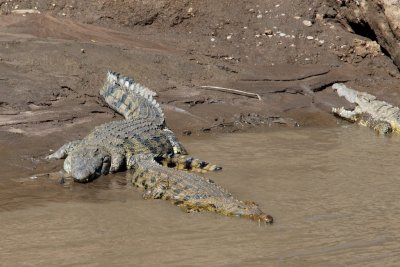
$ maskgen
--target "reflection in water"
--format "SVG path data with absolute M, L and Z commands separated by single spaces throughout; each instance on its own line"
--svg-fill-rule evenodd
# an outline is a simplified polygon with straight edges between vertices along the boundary
M 240 199 L 256 201 L 268 213 L 272 214 L 277 221 L 271 226 L 261 226 L 249 220 L 225 217 L 211 213 L 187 214 L 166 201 L 141 199 L 140 192 L 127 183 L 123 174 L 104 177 L 91 184 L 74 184 L 64 187 L 57 184 L 57 179 L 44 179 L 40 177 L 31 181 L 24 179 L 2 180 L 0 186 L 0 250 L 1 266 L 61 266 L 65 265 L 94 266 L 282 266 L 367 266 L 394 266 L 400 262 L 400 246 L 398 242 L 400 235 L 400 203 L 398 199 L 399 185 L 397 157 L 400 140 L 398 136 L 380 138 L 366 128 L 351 127 L 335 129 L 306 129 L 293 131 L 273 131 L 265 133 L 224 135 L 183 140 L 192 155 L 214 162 L 224 167 L 223 171 L 210 176 Z

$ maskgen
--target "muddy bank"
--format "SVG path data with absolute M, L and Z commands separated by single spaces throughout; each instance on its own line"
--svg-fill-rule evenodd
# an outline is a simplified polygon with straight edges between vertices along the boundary
M 230 1 L 156 1 L 137 2 L 115 1 L 86 1 L 82 3 L 74 1 L 4 1 L 0 2 L 0 122 L 0 136 L 3 146 L 11 149 L 10 140 L 30 148 L 21 153 L 17 148 L 10 157 L 42 156 L 67 141 L 83 137 L 97 124 L 122 118 L 106 106 L 98 94 L 107 70 L 115 70 L 133 78 L 157 92 L 157 100 L 165 111 L 169 127 L 179 135 L 266 129 L 270 127 L 303 127 L 316 126 L 333 127 L 342 122 L 330 114 L 331 107 L 346 104 L 330 90 L 334 82 L 346 82 L 353 88 L 372 93 L 393 104 L 400 105 L 399 86 L 399 73 L 392 61 L 375 41 L 348 31 L 338 17 L 338 7 L 326 1 L 298 1 L 290 2 L 242 1 L 234 4 Z M 217 90 L 203 86 L 215 86 L 241 90 L 256 94 L 260 97 Z M 33 161 L 30 166 L 38 165 Z

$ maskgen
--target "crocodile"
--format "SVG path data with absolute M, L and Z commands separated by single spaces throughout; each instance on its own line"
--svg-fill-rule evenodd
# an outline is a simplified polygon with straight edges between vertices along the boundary
M 154 98 L 154 92 L 138 83 L 118 73 L 109 71 L 104 86 L 100 89 L 100 94 L 108 105 L 123 116 L 124 120 L 114 121 L 97 126 L 84 139 L 68 142 L 46 158 L 51 159 L 64 159 L 64 171 L 77 182 L 84 183 L 92 181 L 100 176 L 115 172 L 126 171 L 127 178 L 137 187 L 143 189 L 143 198 L 162 199 L 169 200 L 189 212 L 198 211 L 211 211 L 225 215 L 244 217 L 267 223 L 273 223 L 273 217 L 265 213 L 253 202 L 240 201 L 210 179 L 196 174 L 220 170 L 220 167 L 201 160 L 190 157 L 184 147 L 177 139 L 173 132 L 167 128 L 164 115 L 160 106 Z
M 360 92 L 350 88 L 341 83 L 336 83 L 332 85 L 333 90 L 337 92 L 338 95 L 344 98 L 351 103 L 355 104 L 354 109 L 345 109 L 344 107 L 336 108 L 332 108 L 332 112 L 337 116 L 352 122 L 357 122 L 361 125 L 369 127 L 373 129 L 380 134 L 388 134 L 394 132 L 400 133 L 400 109 L 384 101 L 377 100 L 375 96 L 365 92 Z

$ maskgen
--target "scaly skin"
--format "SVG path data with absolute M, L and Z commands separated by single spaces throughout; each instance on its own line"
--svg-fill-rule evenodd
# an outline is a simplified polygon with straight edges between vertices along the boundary
M 354 90 L 347 87 L 343 84 L 336 83 L 332 87 L 339 95 L 345 97 L 345 99 L 351 103 L 356 104 L 355 110 L 347 110 L 343 107 L 337 108 L 332 108 L 332 112 L 336 115 L 352 122 L 357 122 L 361 125 L 369 127 L 381 134 L 387 134 L 393 132 L 400 133 L 400 108 L 391 105 L 384 101 L 376 100 L 376 97 L 367 93 Z
M 128 170 L 127 174 L 134 185 L 145 188 L 144 197 L 170 199 L 176 204 L 184 207 L 189 211 L 212 211 L 226 215 L 247 217 L 255 220 L 272 223 L 272 217 L 264 213 L 253 203 L 247 203 L 235 199 L 226 191 L 208 179 L 188 172 L 204 172 L 220 170 L 218 166 L 190 157 L 172 132 L 166 127 L 163 113 L 159 105 L 153 98 L 154 92 L 117 73 L 109 72 L 105 84 L 100 92 L 110 107 L 123 115 L 125 120 L 111 122 L 98 126 L 83 139 L 69 142 L 47 158 L 52 159 L 58 159 L 65 158 L 64 165 L 64 170 L 78 182 L 88 182 L 100 176 L 113 172 Z
M 127 172 L 127 176 L 132 182 L 136 186 L 144 189 L 144 198 L 161 199 L 170 200 L 177 205 L 185 208 L 187 212 L 191 212 L 210 211 L 229 216 L 236 216 L 247 217 L 254 220 L 269 223 L 273 222 L 272 216 L 268 215 L 261 211 L 255 203 L 249 202 L 245 202 L 235 199 L 232 195 L 209 179 L 188 172 L 178 171 L 174 169 L 168 169 L 161 166 L 150 157 L 143 155 L 138 156 L 134 156 L 129 159 L 131 165 L 134 166 L 134 172 Z

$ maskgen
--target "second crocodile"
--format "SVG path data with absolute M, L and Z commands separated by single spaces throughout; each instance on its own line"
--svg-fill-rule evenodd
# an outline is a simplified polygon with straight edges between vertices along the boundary
M 375 96 L 367 93 L 354 90 L 340 83 L 336 83 L 331 87 L 339 94 L 337 95 L 342 96 L 348 101 L 356 105 L 354 109 L 346 109 L 343 107 L 337 108 L 333 108 L 332 112 L 336 115 L 352 122 L 357 122 L 362 125 L 368 126 L 381 134 L 387 134 L 393 132 L 400 133 L 400 109 L 384 101 L 377 100 Z

